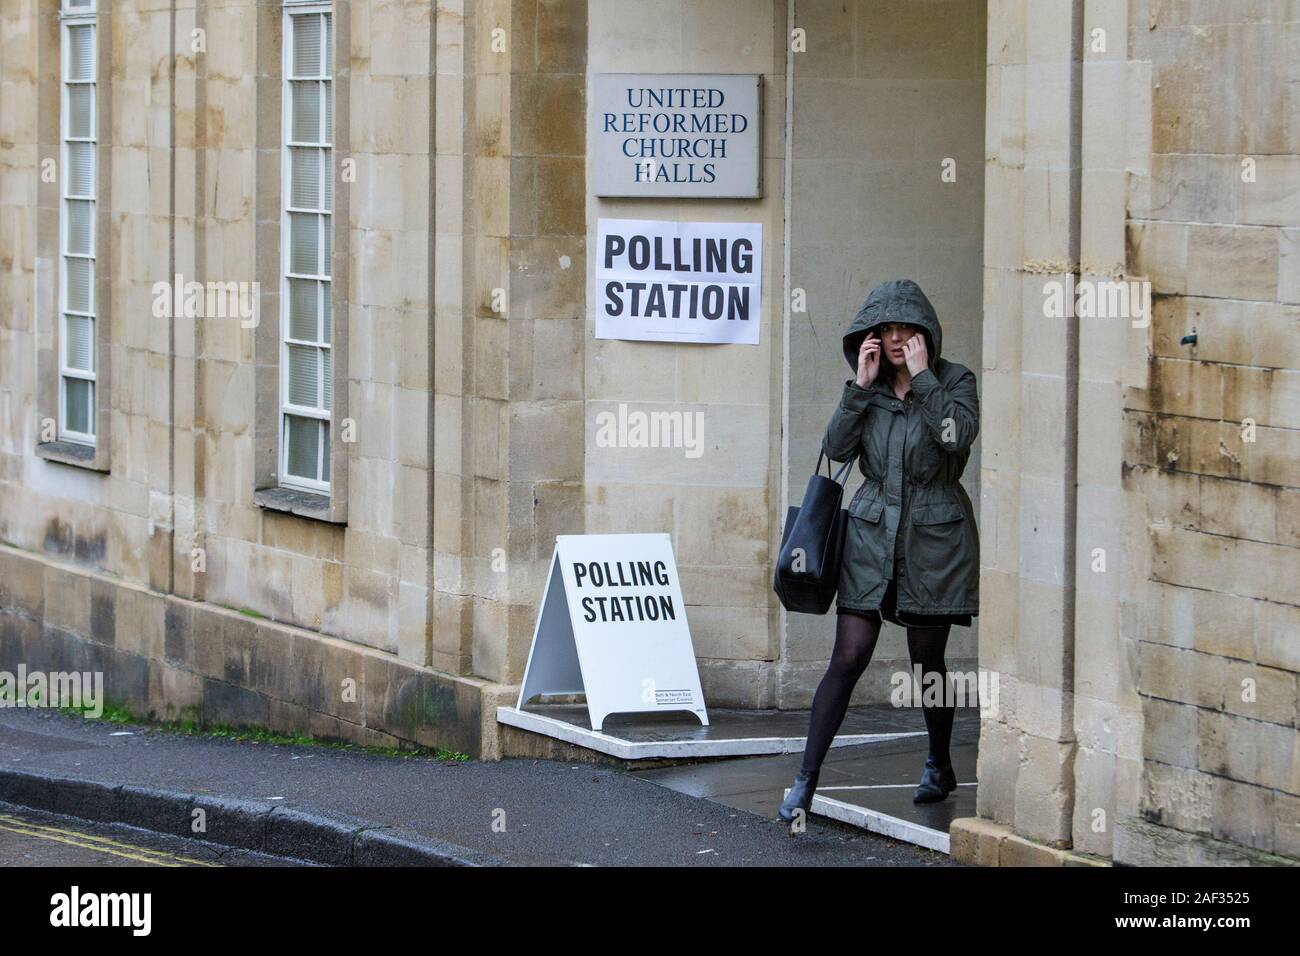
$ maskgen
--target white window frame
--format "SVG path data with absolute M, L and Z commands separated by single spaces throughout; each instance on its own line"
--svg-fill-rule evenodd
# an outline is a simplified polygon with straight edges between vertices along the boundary
M 96 227 L 98 218 L 97 180 L 99 172 L 98 128 L 99 27 L 95 0 L 86 0 L 75 6 L 73 0 L 62 0 L 60 20 L 60 160 L 62 174 L 59 178 L 58 344 L 57 431 L 59 440 L 92 446 L 96 445 L 98 373 L 98 328 L 95 290 L 97 271 Z M 69 367 L 67 360 L 69 342 L 67 262 L 71 259 L 85 259 L 90 263 L 89 311 L 72 313 L 88 318 L 90 323 L 90 371 Z M 93 61 L 90 80 L 70 80 L 71 30 L 75 27 L 91 28 Z M 90 432 L 67 428 L 66 382 L 70 379 L 90 381 L 87 413 Z M 72 143 L 89 143 L 94 160 L 89 195 L 70 196 Z M 69 201 L 90 202 L 88 253 L 73 253 L 68 251 Z M 70 86 L 84 84 L 90 87 L 90 137 L 70 137 Z
M 312 342 L 290 338 L 290 279 L 303 279 L 318 282 L 319 295 L 327 300 L 332 290 L 332 267 L 325 250 L 332 250 L 331 231 L 335 219 L 332 183 L 325 180 L 333 175 L 333 104 L 335 95 L 332 53 L 335 47 L 336 27 L 332 3 L 318 0 L 285 0 L 282 5 L 282 60 L 280 294 L 280 398 L 277 423 L 279 484 L 285 487 L 329 495 L 331 482 L 289 474 L 288 417 L 315 419 L 325 423 L 318 447 L 317 474 L 321 474 L 330 452 L 332 429 L 332 402 L 325 402 L 326 377 L 333 374 L 333 331 L 318 328 L 318 339 Z M 316 79 L 328 84 L 331 109 L 321 111 L 320 123 L 329 130 L 322 129 L 321 142 L 293 141 L 292 84 L 296 79 L 293 72 L 294 20 L 305 16 L 329 14 L 328 40 L 322 53 L 322 75 Z M 327 150 L 320 189 L 331 195 L 328 210 L 304 209 L 292 206 L 291 149 L 298 146 Z M 319 406 L 313 407 L 292 404 L 289 399 L 289 346 L 305 345 L 326 350 L 331 360 L 327 369 L 322 361 L 318 383 Z M 304 212 L 321 216 L 318 243 L 318 265 L 325 272 L 314 275 L 291 273 L 291 214 Z M 318 302 L 318 316 L 332 324 L 328 301 Z M 328 474 L 332 477 L 334 462 L 329 461 Z

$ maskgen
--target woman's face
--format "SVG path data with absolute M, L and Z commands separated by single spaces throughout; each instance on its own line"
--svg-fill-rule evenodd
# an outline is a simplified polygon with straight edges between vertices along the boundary
M 891 364 L 899 369 L 907 364 L 903 352 L 903 345 L 914 336 L 922 333 L 920 327 L 904 323 L 885 323 L 875 328 L 880 335 L 882 343 L 882 353 Z

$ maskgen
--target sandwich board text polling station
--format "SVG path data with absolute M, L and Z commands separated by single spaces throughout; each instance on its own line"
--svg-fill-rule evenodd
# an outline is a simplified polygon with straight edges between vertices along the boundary
M 640 534 L 558 535 L 518 703 L 520 709 L 535 695 L 585 694 L 592 728 L 599 731 L 610 713 L 688 711 L 709 725 L 670 539 L 667 533 Z

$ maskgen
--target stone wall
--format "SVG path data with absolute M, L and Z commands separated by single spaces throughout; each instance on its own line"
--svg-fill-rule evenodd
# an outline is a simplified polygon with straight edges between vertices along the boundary
M 759 222 L 763 227 L 762 327 L 759 345 L 691 345 L 594 339 L 594 305 L 588 308 L 583 347 L 586 370 L 584 505 L 586 532 L 671 532 L 705 697 L 711 706 L 769 707 L 778 705 L 777 674 L 781 618 L 770 580 L 779 533 L 783 408 L 785 144 L 787 10 L 782 0 L 591 0 L 587 76 L 607 72 L 756 73 L 762 77 L 763 138 L 761 144 L 762 196 L 758 199 L 587 199 L 585 229 L 594 238 L 599 217 L 614 218 Z M 617 412 L 623 402 L 631 412 L 667 411 L 701 416 L 704 452 L 689 459 L 682 448 L 610 448 L 597 444 L 597 415 Z M 594 304 L 595 261 L 588 266 L 588 301 Z
M 979 666 L 998 676 L 998 711 L 982 725 L 979 764 L 978 812 L 1031 839 L 1064 846 L 1070 835 L 1071 792 L 1068 786 L 1074 754 L 1073 695 L 1076 421 L 1078 331 L 1076 322 L 1042 317 L 1043 284 L 1066 281 L 1077 266 L 1079 242 L 1079 94 L 1082 4 L 1007 2 L 989 6 L 984 269 L 983 411 L 980 521 L 982 558 Z
M 1288 106 L 1299 24 L 1288 8 L 1270 4 L 1006 2 L 990 6 L 984 406 L 1009 427 L 985 434 L 982 596 L 989 611 L 981 628 L 980 663 L 1000 676 L 1000 711 L 982 724 L 978 820 L 954 824 L 954 851 L 983 863 L 1027 841 L 1127 863 L 1273 863 L 1300 858 L 1300 755 L 1297 715 L 1298 560 L 1295 521 L 1297 294 L 1294 224 L 1300 220 L 1300 134 Z M 1081 282 L 1150 281 L 1150 320 L 1088 314 L 1053 320 L 1042 312 L 1048 283 L 1071 276 Z M 1044 850 L 1038 862 L 1066 861 Z
M 31 672 L 103 672 L 105 705 L 161 721 L 262 729 L 364 746 L 445 748 L 479 758 L 500 755 L 492 689 L 482 681 L 454 677 L 411 665 L 381 651 L 216 606 L 162 593 L 0 546 L 0 660 L 12 675 L 19 661 Z
M 325 505 L 275 493 L 278 425 L 281 174 L 281 19 L 279 3 L 202 0 L 100 4 L 100 143 L 101 429 L 94 460 L 78 461 L 37 441 L 57 370 L 58 183 L 39 179 L 41 157 L 57 155 L 59 129 L 58 4 L 35 0 L 4 5 L 0 74 L 0 224 L 0 541 L 47 562 L 255 619 L 267 660 L 284 661 L 291 628 L 387 656 L 393 665 L 468 683 L 495 701 L 522 676 L 544 564 L 555 532 L 582 531 L 586 6 L 571 0 L 334 2 L 333 428 L 332 497 Z M 181 282 L 258 283 L 258 322 L 250 328 L 237 317 L 154 316 L 155 284 Z M 471 732 L 474 753 L 493 753 L 496 733 L 479 727 L 476 709 L 468 727 L 447 711 L 449 738 Z M 206 640 L 207 613 L 196 615 L 196 648 Z
M 1128 11 L 1128 55 L 1142 84 L 1133 100 L 1150 108 L 1149 168 L 1129 181 L 1127 240 L 1129 271 L 1150 279 L 1155 309 L 1147 340 L 1145 383 L 1124 391 L 1124 492 L 1129 520 L 1144 533 L 1134 542 L 1130 568 L 1145 585 L 1123 604 L 1143 725 L 1134 825 L 1116 834 L 1115 857 L 1127 861 L 1221 862 L 1254 852 L 1300 858 L 1300 742 L 1297 688 L 1300 656 L 1300 336 L 1300 124 L 1294 80 L 1300 41 L 1300 13 L 1291 7 L 1259 3 L 1204 5 L 1133 2 Z

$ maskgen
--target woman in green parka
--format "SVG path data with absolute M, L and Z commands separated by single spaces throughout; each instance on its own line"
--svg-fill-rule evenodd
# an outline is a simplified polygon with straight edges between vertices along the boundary
M 945 691 L 942 703 L 923 707 L 930 751 L 913 801 L 940 801 L 957 786 L 948 751 L 954 712 L 948 692 L 944 654 L 951 625 L 968 625 L 978 612 L 979 542 L 972 504 L 959 481 L 978 431 L 979 412 L 976 379 L 970 368 L 941 359 L 942 332 L 935 310 L 918 285 L 910 280 L 889 280 L 874 287 L 843 337 L 844 354 L 855 374 L 846 384 L 825 432 L 822 449 L 834 461 L 857 461 L 865 479 L 852 497 L 838 589 L 836 641 L 828 669 L 814 696 L 807 742 L 800 770 L 779 814 L 787 822 L 812 802 L 822 761 L 846 713 L 852 690 L 871 659 L 884 619 L 906 628 L 910 659 L 922 671 L 922 689 L 939 680 Z

